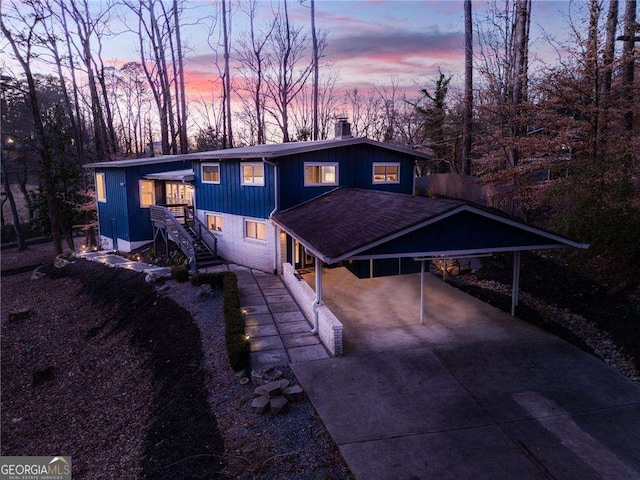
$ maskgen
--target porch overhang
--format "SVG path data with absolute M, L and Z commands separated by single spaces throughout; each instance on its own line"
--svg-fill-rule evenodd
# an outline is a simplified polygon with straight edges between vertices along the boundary
M 570 247 L 586 249 L 588 245 L 530 225 L 498 211 L 477 206 L 464 201 L 437 199 L 379 191 L 339 188 L 295 207 L 272 215 L 272 221 L 302 245 L 308 252 L 316 257 L 316 284 L 321 286 L 320 261 L 330 265 L 343 261 L 369 260 L 373 277 L 373 261 L 395 258 L 410 258 L 421 263 L 421 290 L 420 323 L 424 323 L 424 287 L 425 261 L 435 258 L 447 258 L 482 256 L 499 252 L 514 252 L 511 315 L 515 314 L 519 299 L 520 257 L 522 251 Z M 322 303 L 320 287 L 320 293 L 314 304 Z
M 308 202 L 273 215 L 272 220 L 284 231 L 305 247 L 307 251 L 327 264 L 333 264 L 346 260 L 472 256 L 503 252 L 516 252 L 567 247 L 586 249 L 588 245 L 530 225 L 495 210 L 477 206 L 458 200 L 434 199 L 379 191 L 339 188 Z
M 157 173 L 145 174 L 143 178 L 151 180 L 168 181 L 180 181 L 184 183 L 187 182 L 193 182 L 194 178 L 194 173 L 192 169 L 185 169 L 181 170 L 162 172 Z

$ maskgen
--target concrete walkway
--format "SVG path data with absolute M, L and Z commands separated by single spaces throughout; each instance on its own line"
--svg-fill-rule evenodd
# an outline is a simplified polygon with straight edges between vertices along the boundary
M 141 262 L 130 260 L 116 254 L 111 251 L 91 251 L 87 252 L 79 251 L 74 252 L 75 256 L 106 265 L 112 267 L 122 268 L 135 271 L 142 273 L 152 273 L 160 276 L 164 275 L 168 275 L 172 272 L 170 267 L 160 267 Z
M 279 277 L 233 264 L 208 268 L 208 272 L 229 270 L 235 273 L 238 279 L 241 308 L 246 315 L 245 322 L 245 333 L 249 335 L 251 346 L 251 365 L 254 369 L 269 365 L 287 365 L 291 363 L 325 359 L 330 357 L 316 335 L 310 333 L 311 327 Z
M 266 365 L 278 366 L 296 362 L 325 359 L 330 357 L 316 335 L 310 333 L 311 327 L 279 277 L 233 264 L 224 264 L 218 266 L 201 269 L 202 273 L 211 272 L 232 271 L 237 275 L 241 307 L 245 315 L 245 333 L 249 336 L 251 345 L 251 368 L 260 368 Z M 115 267 L 128 269 L 144 273 L 153 273 L 159 275 L 171 274 L 170 267 L 158 267 L 140 262 L 132 261 L 114 254 L 110 251 L 97 251 L 95 252 L 75 252 L 78 257 Z

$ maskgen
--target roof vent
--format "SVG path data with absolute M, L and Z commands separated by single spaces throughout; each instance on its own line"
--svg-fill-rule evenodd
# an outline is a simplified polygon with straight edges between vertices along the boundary
M 351 132 L 351 124 L 347 121 L 347 117 L 336 117 L 335 132 L 335 139 L 344 139 L 353 138 Z

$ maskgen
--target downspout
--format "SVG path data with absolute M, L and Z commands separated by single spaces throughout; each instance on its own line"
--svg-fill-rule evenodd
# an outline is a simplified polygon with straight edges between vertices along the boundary
M 417 195 L 416 188 L 416 181 L 418 170 L 418 168 L 417 161 L 414 162 L 413 171 L 412 190 L 412 195 L 415 196 Z
M 269 218 L 274 226 L 274 259 L 273 272 L 274 276 L 277 275 L 278 269 L 278 251 L 279 245 L 278 230 L 275 224 L 272 220 L 272 216 L 278 211 L 279 207 L 278 182 L 279 172 L 278 165 L 275 163 L 267 161 L 263 156 L 262 161 L 266 164 L 272 165 L 274 168 L 274 209 L 269 213 Z
M 315 257 L 315 275 L 316 297 L 312 305 L 314 316 L 314 324 L 313 329 L 309 332 L 316 335 L 319 330 L 319 317 L 318 308 L 322 303 L 322 261 L 317 257 Z

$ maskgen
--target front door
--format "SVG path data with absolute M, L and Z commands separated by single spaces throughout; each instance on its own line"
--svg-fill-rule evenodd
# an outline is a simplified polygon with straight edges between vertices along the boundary
M 294 261 L 296 269 L 303 269 L 307 268 L 314 267 L 315 263 L 315 257 L 308 254 L 303 246 L 298 241 L 294 240 L 293 244 L 294 250 Z

